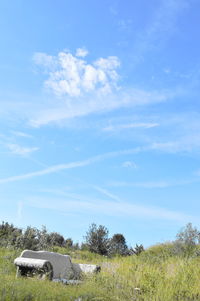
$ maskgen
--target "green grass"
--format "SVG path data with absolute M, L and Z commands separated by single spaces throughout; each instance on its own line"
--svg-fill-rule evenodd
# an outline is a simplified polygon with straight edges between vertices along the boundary
M 83 284 L 75 286 L 67 286 L 57 283 L 46 281 L 41 281 L 34 279 L 16 279 L 15 274 L 16 270 L 13 261 L 20 253 L 19 251 L 4 249 L 0 249 L 0 301 L 8 301 L 29 301 L 36 300 L 40 301 L 53 300 L 85 301 L 89 300 L 98 301 L 110 300 L 117 301 L 135 300 L 142 301 L 185 301 L 200 300 L 200 257 L 196 256 L 187 257 L 173 256 L 170 252 L 170 244 L 158 246 L 151 248 L 139 256 L 122 257 L 118 257 L 111 259 L 85 251 L 72 251 L 61 248 L 53 250 L 65 254 L 71 254 L 73 262 L 91 263 L 100 264 L 103 270 L 98 275 L 86 278 Z

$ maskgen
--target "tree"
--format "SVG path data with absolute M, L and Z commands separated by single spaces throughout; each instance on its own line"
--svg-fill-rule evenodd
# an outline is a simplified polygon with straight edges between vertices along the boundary
M 127 255 L 128 249 L 127 244 L 126 246 L 126 241 L 125 237 L 121 234 L 114 234 L 112 238 L 110 239 L 109 246 L 109 255 L 116 255 L 114 254 L 123 255 Z
M 50 245 L 50 236 L 45 226 L 44 227 L 43 225 L 41 230 L 37 229 L 38 243 L 38 249 L 41 250 L 41 249 L 43 250 L 48 249 L 48 248 Z
M 176 236 L 178 242 L 182 243 L 189 246 L 193 246 L 199 243 L 200 238 L 200 234 L 196 227 L 194 227 L 193 228 L 192 223 L 188 223 L 185 227 L 186 228 L 181 229 Z
M 90 251 L 96 253 L 103 255 L 107 255 L 109 246 L 108 232 L 109 233 L 108 229 L 104 226 L 101 225 L 97 226 L 94 222 L 89 228 L 88 232 L 86 234 L 85 238 L 86 244 L 87 244 Z
M 68 248 L 72 248 L 73 246 L 73 240 L 71 238 L 67 238 L 65 241 L 65 246 Z
M 50 244 L 52 246 L 63 246 L 64 242 L 65 241 L 63 236 L 56 232 L 52 232 L 49 234 Z
M 24 233 L 17 237 L 16 243 L 16 247 L 24 249 L 37 250 L 38 248 L 39 239 L 38 238 L 38 232 L 37 228 L 33 228 L 30 226 L 28 226 L 24 232 Z
M 0 226 L 0 246 L 5 246 L 3 247 L 11 246 L 15 245 L 17 238 L 21 235 L 22 231 L 22 230 L 13 226 L 13 224 L 9 224 L 8 222 L 4 222 L 4 220 Z
M 192 223 L 189 223 L 177 233 L 175 243 L 174 241 L 174 246 L 173 250 L 175 254 L 187 256 L 192 256 L 198 253 L 200 253 L 199 252 L 196 247 L 197 243 L 198 245 L 200 240 L 200 235 L 199 230 L 195 227 L 192 226 Z

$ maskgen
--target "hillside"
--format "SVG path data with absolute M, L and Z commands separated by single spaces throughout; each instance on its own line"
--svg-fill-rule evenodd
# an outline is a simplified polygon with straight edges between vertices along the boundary
M 63 248 L 56 248 L 53 250 L 65 254 L 70 254 L 74 262 L 91 263 L 97 263 L 101 265 L 102 271 L 97 276 L 86 278 L 83 284 L 76 286 L 65 286 L 61 284 L 47 281 L 39 281 L 35 279 L 16 279 L 15 274 L 16 270 L 13 261 L 20 254 L 21 250 L 17 250 L 6 248 L 0 248 L 0 301 L 12 301 L 16 300 L 23 301 L 27 301 L 38 300 L 36 301 L 55 300 L 86 301 L 93 300 L 100 301 L 118 300 L 122 301 L 129 300 L 147 301 L 160 300 L 164 301 L 178 300 L 183 301 L 200 300 L 200 258 L 198 257 L 199 247 L 195 246 L 195 250 L 190 256 L 174 255 L 172 251 L 174 247 L 172 244 L 162 244 L 150 248 L 138 256 L 134 255 L 126 257 L 119 257 L 109 258 L 85 251 L 76 250 L 76 251 Z

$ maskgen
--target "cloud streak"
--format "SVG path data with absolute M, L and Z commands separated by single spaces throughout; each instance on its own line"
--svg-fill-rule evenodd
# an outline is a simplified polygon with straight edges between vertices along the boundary
M 125 124 L 111 125 L 104 128 L 103 127 L 103 131 L 109 131 L 107 132 L 112 131 L 122 130 L 131 129 L 139 129 L 137 128 L 147 129 L 159 126 L 159 124 L 157 123 L 144 123 L 140 122 L 142 123 L 133 123 Z
M 87 96 L 82 96 L 76 99 L 76 102 L 69 97 L 65 98 L 60 102 L 55 101 L 47 105 L 47 103 L 43 109 L 42 108 L 33 115 L 29 122 L 32 127 L 38 127 L 52 123 L 58 123 L 71 118 L 86 116 L 92 114 L 106 112 L 119 109 L 120 108 L 125 108 L 139 106 L 143 106 L 163 102 L 174 97 L 174 94 L 166 91 L 146 91 L 138 89 L 122 89 L 116 93 L 111 93 L 105 97 L 99 94 L 93 93 Z M 150 127 L 151 125 L 146 123 L 146 125 L 144 124 L 136 125 L 139 127 Z M 152 123 L 152 127 L 157 125 Z
M 60 164 L 51 166 L 38 171 L 28 173 L 24 174 L 0 179 L 0 184 L 19 181 L 36 177 L 42 176 L 59 172 L 63 170 L 71 169 L 75 168 L 84 167 L 92 164 L 96 162 L 105 160 L 106 159 L 124 155 L 135 154 L 142 152 L 148 151 L 153 149 L 151 144 L 150 146 L 138 147 L 135 148 L 116 151 L 106 153 L 91 157 L 85 160 L 72 162 L 64 164 Z M 172 186 L 172 184 L 167 182 L 153 182 L 135 183 L 117 182 L 113 182 L 109 185 L 116 186 L 134 186 L 150 188 L 155 187 L 165 187 Z M 186 181 L 184 182 L 177 182 L 176 185 L 180 185 L 189 183 L 191 182 Z M 130 167 L 130 163 L 126 163 L 126 167 Z M 101 192 L 103 193 L 103 191 L 101 188 Z M 104 189 L 104 195 L 106 191 Z M 97 189 L 100 191 L 100 188 Z
M 28 201 L 27 205 L 38 208 L 42 208 L 59 211 L 63 214 L 64 212 L 71 213 L 76 215 L 85 213 L 90 214 L 101 214 L 114 217 L 139 218 L 145 218 L 161 220 L 165 219 L 166 220 L 185 222 L 189 220 L 194 220 L 195 218 L 180 212 L 172 211 L 167 209 L 156 207 L 145 206 L 133 204 L 127 202 L 99 201 L 95 202 L 70 200 L 55 199 L 51 199 L 45 200 L 44 198 L 32 197 Z
M 66 164 L 55 165 L 38 171 L 34 172 L 27 173 L 22 175 L 14 176 L 2 179 L 0 179 L 0 184 L 11 182 L 19 181 L 22 180 L 36 177 L 54 173 L 64 170 L 69 169 L 86 166 L 98 160 L 96 157 L 90 159 L 82 161 L 73 162 Z
M 13 135 L 18 136 L 16 137 L 29 138 L 33 138 L 33 136 L 29 134 L 23 132 L 17 131 L 11 131 Z
M 93 163 L 106 159 L 117 156 L 124 155 L 133 154 L 142 151 L 142 148 L 136 148 L 132 149 L 122 150 L 119 151 L 111 152 L 92 157 L 88 159 L 80 161 L 77 161 L 65 164 L 60 164 L 45 168 L 41 170 L 24 174 L 1 179 L 0 180 L 0 184 L 28 179 L 54 173 L 64 170 L 70 169 L 87 166 Z
M 25 156 L 38 150 L 40 149 L 37 147 L 23 147 L 17 144 L 11 143 L 7 144 L 6 145 L 8 149 L 9 149 L 11 153 L 22 156 Z
M 104 195 L 118 202 L 120 201 L 120 198 L 107 190 L 98 186 L 93 186 L 94 190 L 95 189 Z
M 125 168 L 132 168 L 136 169 L 137 167 L 136 163 L 132 161 L 125 161 L 122 163 L 122 167 Z
M 176 181 L 178 180 L 170 181 L 155 181 L 137 182 L 126 182 L 114 181 L 109 183 L 109 186 L 116 187 L 134 187 L 151 189 L 156 188 L 165 188 L 177 186 L 189 185 L 190 184 L 199 182 L 199 179 L 195 178 L 194 178 L 190 180 L 184 180 Z

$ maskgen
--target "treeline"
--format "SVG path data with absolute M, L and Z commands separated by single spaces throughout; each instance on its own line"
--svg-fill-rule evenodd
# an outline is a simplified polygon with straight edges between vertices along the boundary
M 65 238 L 60 234 L 56 232 L 48 232 L 44 225 L 41 230 L 34 227 L 29 226 L 24 230 L 6 222 L 2 222 L 0 225 L 0 247 L 12 247 L 18 249 L 43 250 L 50 250 L 56 247 L 64 247 L 68 249 L 81 250 L 88 250 L 92 252 L 97 253 L 101 255 L 111 256 L 118 255 L 126 256 L 134 254 L 138 255 L 144 250 L 143 246 L 136 244 L 135 248 L 128 248 L 125 237 L 121 234 L 115 234 L 110 238 L 108 237 L 109 231 L 105 226 L 100 225 L 92 224 L 84 237 L 83 243 L 79 244 L 73 242 L 72 238 Z
M 41 230 L 34 227 L 29 226 L 24 230 L 21 229 L 7 222 L 2 222 L 0 225 L 0 247 L 10 247 L 18 249 L 45 250 L 52 250 L 56 247 L 63 247 L 69 250 L 87 250 L 91 252 L 106 256 L 112 256 L 119 255 L 123 256 L 138 255 L 145 251 L 143 245 L 136 244 L 135 247 L 128 247 L 126 240 L 123 234 L 117 233 L 110 237 L 109 236 L 109 231 L 105 226 L 101 225 L 91 224 L 84 237 L 84 241 L 80 244 L 73 242 L 72 238 L 65 238 L 60 234 L 56 232 L 48 232 L 44 225 Z M 168 254 L 182 256 L 200 256 L 200 231 L 190 223 L 189 223 L 178 232 L 174 241 L 163 245 L 162 250 L 163 256 L 166 250 Z M 147 255 L 151 253 L 148 251 Z

